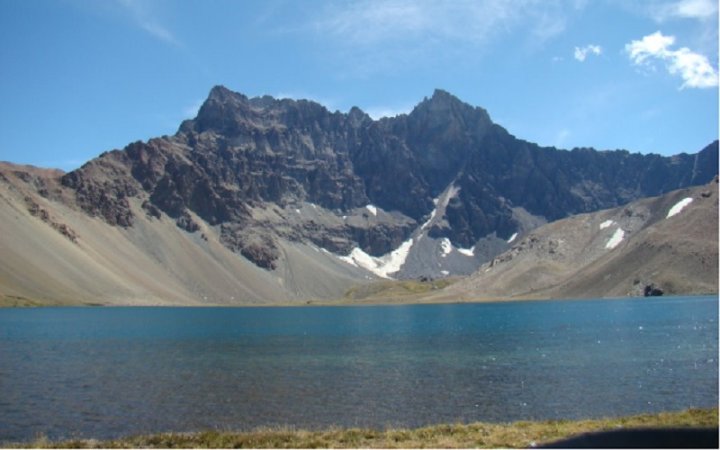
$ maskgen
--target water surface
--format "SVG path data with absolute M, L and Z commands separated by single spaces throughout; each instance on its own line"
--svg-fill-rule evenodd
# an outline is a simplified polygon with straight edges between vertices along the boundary
M 256 308 L 53 308 L 0 310 L 0 442 L 30 439 L 41 433 L 53 438 L 86 437 L 104 438 L 149 432 L 212 429 L 247 429 L 259 426 L 286 425 L 305 428 L 337 426 L 417 426 L 441 422 L 600 417 L 718 405 L 718 298 L 713 296 L 648 299 L 525 302 L 511 303 L 351 307 Z

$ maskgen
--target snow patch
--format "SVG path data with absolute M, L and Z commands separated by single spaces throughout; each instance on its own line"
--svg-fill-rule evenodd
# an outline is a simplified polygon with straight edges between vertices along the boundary
M 430 218 L 420 227 L 420 231 L 425 230 L 431 223 L 435 218 L 439 209 L 443 209 L 446 208 L 449 201 L 452 197 L 456 196 L 461 189 L 451 184 L 442 195 L 432 200 L 435 207 L 431 213 Z
M 474 247 L 468 249 L 464 248 L 458 248 L 457 251 L 467 256 L 473 257 L 475 256 L 474 252 L 475 250 L 475 246 L 472 246 Z
M 411 248 L 413 244 L 413 239 L 409 239 L 401 244 L 397 249 L 380 257 L 374 257 L 368 254 L 356 246 L 348 256 L 339 256 L 339 259 L 357 267 L 363 268 L 370 271 L 383 278 L 391 278 L 388 274 L 398 272 L 404 264 Z
M 669 210 L 666 218 L 669 218 L 681 212 L 686 206 L 690 204 L 693 200 L 691 197 L 688 197 L 683 199 L 677 203 Z
M 601 229 L 604 229 L 609 227 L 615 223 L 613 220 L 607 220 L 605 221 L 599 225 L 600 230 Z
M 605 248 L 608 249 L 613 249 L 623 241 L 625 233 L 622 229 L 623 228 L 618 228 L 610 239 L 606 244 Z
M 517 238 L 518 234 L 516 231 L 507 241 L 507 243 L 511 243 Z
M 428 227 L 429 225 L 435 217 L 437 212 L 437 208 L 435 208 L 431 213 L 431 215 L 429 219 L 422 225 L 420 229 L 421 231 Z
M 377 216 L 377 207 L 371 204 L 368 204 L 366 207 L 367 210 L 375 216 Z
M 442 275 L 447 276 L 448 276 L 450 272 L 446 270 L 442 270 L 440 271 Z
M 440 243 L 441 245 L 441 250 L 442 252 L 441 257 L 445 258 L 448 255 L 452 252 L 452 245 L 449 239 L 447 238 L 442 238 Z
M 295 211 L 297 214 L 301 214 L 301 213 L 300 209 L 295 209 Z

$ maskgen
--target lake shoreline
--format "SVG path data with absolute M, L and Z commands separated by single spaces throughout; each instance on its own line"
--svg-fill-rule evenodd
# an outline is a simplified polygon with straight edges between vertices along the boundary
M 230 305 L 224 304 L 190 305 L 180 304 L 149 304 L 145 305 L 139 304 L 68 303 L 64 302 L 45 302 L 23 298 L 22 300 L 15 298 L 11 300 L 0 298 L 0 309 L 29 308 L 55 308 L 59 307 L 102 308 L 225 308 L 268 308 L 307 307 L 384 306 L 437 305 L 470 304 L 517 303 L 526 302 L 554 302 L 596 300 L 647 300 L 663 298 L 686 297 L 706 297 L 713 296 L 718 297 L 720 293 L 706 293 L 704 294 L 682 294 L 653 297 L 628 296 L 620 297 L 583 297 L 561 298 L 527 297 L 457 298 L 443 298 L 407 297 L 362 299 L 356 300 L 343 299 L 327 300 L 308 300 L 300 302 L 285 302 L 261 304 L 243 303 Z
M 676 412 L 666 412 L 599 419 L 524 421 L 505 423 L 476 422 L 467 424 L 441 424 L 418 428 L 391 428 L 382 430 L 367 428 L 332 428 L 316 431 L 297 429 L 288 427 L 272 428 L 257 428 L 251 431 L 238 432 L 214 430 L 191 432 L 161 433 L 106 440 L 91 439 L 51 440 L 41 437 L 27 443 L 1 443 L 6 448 L 341 448 L 511 448 L 526 448 L 543 445 L 593 432 L 635 429 L 700 429 L 716 433 L 718 429 L 718 407 L 701 409 L 694 408 Z

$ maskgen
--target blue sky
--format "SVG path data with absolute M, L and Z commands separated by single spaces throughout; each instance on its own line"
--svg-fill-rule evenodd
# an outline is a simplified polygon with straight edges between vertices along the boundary
M 447 90 L 467 103 L 485 108 L 493 120 L 518 137 L 544 145 L 571 148 L 578 146 L 671 154 L 697 151 L 718 137 L 718 9 L 716 0 L 482 0 L 462 1 L 364 0 L 360 1 L 82 0 L 0 0 L 0 160 L 71 170 L 106 150 L 121 148 L 131 142 L 174 133 L 182 120 L 193 116 L 213 85 L 220 84 L 243 94 L 312 99 L 332 110 L 348 111 L 354 105 L 376 117 L 407 112 L 436 88 Z

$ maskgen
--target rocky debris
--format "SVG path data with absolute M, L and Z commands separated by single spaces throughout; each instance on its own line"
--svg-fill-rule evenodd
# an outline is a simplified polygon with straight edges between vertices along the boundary
M 67 225 L 62 223 L 52 222 L 51 226 L 74 243 L 77 243 L 78 237 L 77 233 L 71 228 Z
M 643 292 L 645 297 L 657 296 L 661 296 L 665 293 L 664 292 L 663 290 L 657 287 L 652 283 L 644 286 Z
M 343 233 L 330 231 L 331 232 L 322 232 L 318 234 L 308 234 L 306 238 L 319 247 L 339 255 L 345 255 L 350 253 L 356 244 L 348 238 L 344 237 Z
M 234 225 L 221 225 L 220 241 L 227 247 L 234 251 L 238 252 L 258 266 L 265 269 L 274 270 L 277 266 L 276 262 L 280 255 L 278 247 L 272 237 L 262 230 L 252 229 L 244 229 L 240 226 Z
M 664 289 L 660 288 L 655 282 L 645 279 L 641 278 L 635 278 L 633 281 L 633 286 L 628 295 L 636 297 L 648 297 L 661 296 L 665 294 Z
M 378 223 L 368 227 L 358 227 L 348 226 L 349 233 L 353 241 L 358 243 L 358 246 L 371 256 L 381 256 L 388 253 L 388 249 L 392 250 L 397 248 L 407 239 L 414 228 L 408 223 L 401 224 L 395 223 Z
M 199 230 L 200 226 L 195 222 L 187 211 L 186 211 L 176 219 L 176 225 L 180 228 L 185 230 L 191 233 L 193 233 Z
M 539 257 L 546 259 L 562 259 L 564 255 L 563 250 L 565 243 L 563 239 L 559 238 L 554 238 L 540 237 L 534 234 L 530 234 L 508 250 L 495 258 L 491 261 L 489 267 L 495 266 L 496 264 L 509 262 L 522 253 L 526 253 L 533 252 Z
M 258 266 L 265 269 L 272 270 L 276 268 L 276 261 L 279 255 L 277 248 L 271 238 L 264 236 L 260 242 L 250 242 L 240 248 L 241 254 L 253 262 Z
M 142 209 L 146 211 L 146 216 L 147 214 L 148 218 L 153 217 L 157 219 L 161 218 L 162 214 L 159 208 L 153 204 L 146 200 L 141 205 Z
M 53 220 L 49 212 L 45 209 L 40 207 L 40 205 L 30 197 L 26 195 L 25 200 L 28 211 L 32 216 L 37 217 L 74 243 L 77 243 L 78 239 L 77 233 L 67 225 Z
M 102 217 L 108 224 L 124 227 L 132 226 L 134 216 L 127 198 L 136 196 L 139 192 L 132 180 L 129 180 L 121 168 L 115 166 L 109 159 L 113 157 L 123 157 L 117 153 L 105 158 L 101 157 L 88 163 L 80 169 L 64 175 L 61 179 L 62 185 L 74 190 L 77 204 L 90 215 Z

